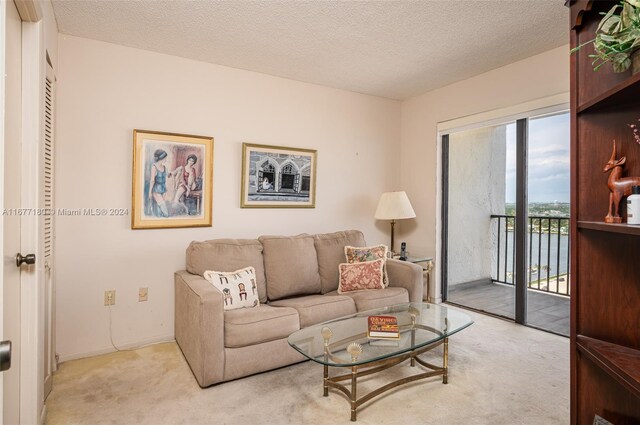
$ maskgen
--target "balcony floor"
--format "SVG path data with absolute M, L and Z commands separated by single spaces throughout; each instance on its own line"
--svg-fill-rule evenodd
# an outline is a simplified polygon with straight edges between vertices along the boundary
M 515 292 L 513 286 L 498 284 L 487 281 L 478 281 L 450 286 L 447 301 L 453 303 L 494 314 L 514 319 L 515 315 Z M 567 336 L 569 335 L 570 297 L 553 295 L 533 290 L 528 290 L 527 298 L 528 312 L 527 323 L 533 326 Z

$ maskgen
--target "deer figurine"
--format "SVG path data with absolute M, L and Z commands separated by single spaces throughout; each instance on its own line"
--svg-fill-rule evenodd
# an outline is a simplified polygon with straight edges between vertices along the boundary
M 633 186 L 640 186 L 640 177 L 622 177 L 623 167 L 626 162 L 626 157 L 622 157 L 616 161 L 616 143 L 614 139 L 613 144 L 613 150 L 611 158 L 607 163 L 604 169 L 604 173 L 611 171 L 608 180 L 608 186 L 610 191 L 609 200 L 609 210 L 605 220 L 606 223 L 622 223 L 622 218 L 619 213 L 619 208 L 620 202 L 624 196 L 631 195 Z

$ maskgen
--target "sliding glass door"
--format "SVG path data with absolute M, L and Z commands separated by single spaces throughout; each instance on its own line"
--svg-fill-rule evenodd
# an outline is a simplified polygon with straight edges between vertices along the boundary
M 565 335 L 569 334 L 570 295 L 569 290 L 569 208 L 570 204 L 569 159 L 570 138 L 569 129 L 569 113 L 532 118 L 529 121 L 527 168 L 527 177 L 529 228 L 528 236 L 527 279 L 529 283 L 527 302 L 527 324 L 533 326 Z
M 567 113 L 528 118 L 446 134 L 442 138 L 443 190 L 442 233 L 441 246 L 443 293 L 446 301 L 561 334 L 569 334 L 569 255 L 568 251 L 569 205 L 569 118 Z
M 449 134 L 447 142 L 448 157 L 447 190 L 448 208 L 446 220 L 448 225 L 447 250 L 447 301 L 494 314 L 515 319 L 515 300 L 513 266 L 515 260 L 513 246 L 514 242 L 513 231 L 515 225 L 514 216 L 507 216 L 509 205 L 513 205 L 516 199 L 507 197 L 515 186 L 515 122 L 491 126 Z

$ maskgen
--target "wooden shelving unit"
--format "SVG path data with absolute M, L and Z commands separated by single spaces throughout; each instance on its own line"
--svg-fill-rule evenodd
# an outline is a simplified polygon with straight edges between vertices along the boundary
M 640 351 L 626 347 L 579 335 L 576 337 L 578 350 L 586 355 L 608 374 L 630 390 L 636 397 L 640 398 Z
M 623 234 L 635 235 L 640 236 L 640 226 L 637 226 L 625 224 L 612 224 L 600 222 L 588 221 L 578 221 L 577 225 L 579 229 L 587 229 L 605 232 L 609 232 Z
M 596 414 L 617 425 L 640 424 L 640 266 L 640 226 L 604 223 L 609 201 L 608 176 L 603 170 L 612 153 L 614 139 L 617 146 L 617 159 L 626 155 L 625 176 L 640 176 L 640 146 L 635 141 L 629 123 L 637 124 L 640 117 L 640 74 L 614 73 L 609 65 L 593 71 L 589 55 L 594 52 L 591 44 L 571 56 L 571 174 L 572 178 L 571 247 L 571 424 L 592 424 Z M 602 15 L 619 2 L 612 1 L 568 0 L 571 10 L 571 47 L 577 46 L 593 39 Z
M 577 112 L 580 113 L 590 110 L 605 109 L 612 106 L 617 106 L 635 102 L 640 96 L 640 74 L 636 74 L 631 77 L 592 99 L 589 100 L 578 106 Z

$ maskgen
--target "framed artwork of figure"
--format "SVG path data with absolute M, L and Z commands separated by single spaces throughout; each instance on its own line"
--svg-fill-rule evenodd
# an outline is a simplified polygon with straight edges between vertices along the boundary
M 212 226 L 213 138 L 209 137 L 141 130 L 133 130 L 133 141 L 132 229 L 146 229 L 192 227 Z

